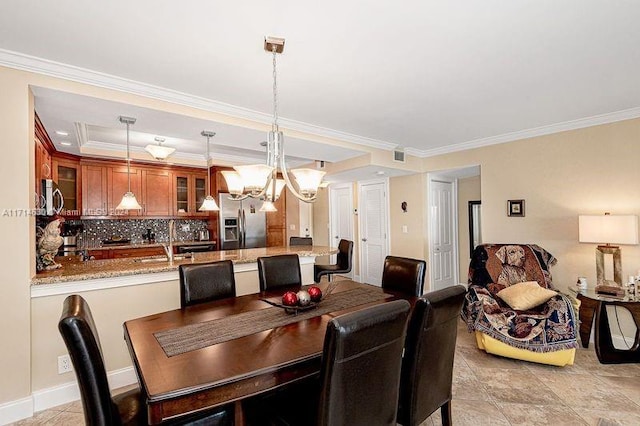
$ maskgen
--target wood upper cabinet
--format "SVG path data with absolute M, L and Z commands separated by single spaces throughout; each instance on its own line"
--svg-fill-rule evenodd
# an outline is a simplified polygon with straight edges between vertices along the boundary
M 108 199 L 107 204 L 110 215 L 127 216 L 139 216 L 143 215 L 142 210 L 115 210 L 121 201 L 124 194 L 129 191 L 127 170 L 127 166 L 115 166 L 109 167 L 107 177 Z M 141 200 L 142 188 L 142 170 L 136 167 L 130 167 L 130 173 L 131 183 L 130 190 L 135 194 L 139 204 L 144 204 Z
M 172 181 L 173 175 L 170 171 L 161 169 L 157 170 L 151 169 L 146 169 L 142 171 L 142 200 L 143 214 L 149 216 L 170 216 L 172 213 Z
M 61 213 L 65 216 L 77 216 L 82 214 L 82 206 L 81 169 L 79 160 L 57 157 L 59 156 L 53 155 L 52 162 L 53 179 L 57 184 L 64 198 L 64 209 Z
M 93 165 L 87 164 L 81 166 L 82 184 L 82 215 L 87 216 L 104 216 L 108 214 L 107 204 L 108 200 L 107 185 L 107 173 L 108 167 L 101 165 Z
M 274 204 L 278 212 L 270 212 L 266 214 L 266 222 L 267 224 L 266 235 L 267 233 L 266 242 L 267 247 L 282 246 L 287 246 L 286 235 L 286 199 L 287 193 L 286 189 L 283 189 L 281 196 Z
M 206 181 L 207 176 L 206 171 L 198 172 L 188 172 L 174 171 L 173 176 L 173 214 L 180 216 L 195 216 L 208 217 L 210 212 L 200 212 L 198 209 L 202 203 L 207 194 Z

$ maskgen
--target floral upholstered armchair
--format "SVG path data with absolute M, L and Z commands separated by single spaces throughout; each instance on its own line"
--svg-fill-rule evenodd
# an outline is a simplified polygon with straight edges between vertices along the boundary
M 476 247 L 472 255 L 469 271 L 468 290 L 462 312 L 470 332 L 475 330 L 478 347 L 490 353 L 507 357 L 541 363 L 561 366 L 573 363 L 576 345 L 576 320 L 573 306 L 567 297 L 555 291 L 549 267 L 556 263 L 556 259 L 547 251 L 536 245 L 514 244 L 484 244 Z

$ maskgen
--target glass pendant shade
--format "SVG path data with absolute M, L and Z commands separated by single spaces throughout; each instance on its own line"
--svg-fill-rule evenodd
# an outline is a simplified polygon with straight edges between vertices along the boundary
M 244 185 L 245 190 L 253 194 L 260 194 L 264 189 L 268 179 L 274 168 L 265 164 L 257 164 L 255 165 L 249 165 L 235 166 L 234 168 L 238 173 Z
M 273 203 L 270 201 L 264 201 L 262 206 L 259 210 L 259 211 L 264 212 L 277 212 L 277 210 Z
M 233 195 L 242 195 L 244 190 L 244 184 L 241 177 L 239 173 L 235 171 L 227 171 L 229 170 L 221 172 L 227 184 L 228 192 Z
M 211 195 L 207 195 L 203 201 L 202 205 L 200 206 L 198 210 L 201 211 L 219 211 L 219 208 L 215 200 Z
M 266 194 L 266 198 L 268 199 L 272 199 L 277 200 L 280 196 L 284 187 L 285 187 L 286 183 L 283 179 L 276 179 L 275 197 L 272 197 L 273 187 L 272 183 L 269 184 L 267 188 Z
M 145 151 L 152 155 L 155 159 L 160 160 L 164 160 L 173 153 L 177 149 L 173 148 L 159 145 L 150 144 L 145 147 Z
M 326 172 L 312 169 L 305 168 L 303 169 L 294 169 L 290 171 L 294 176 L 298 185 L 301 194 L 307 197 L 313 197 L 317 192 L 323 177 Z
M 116 208 L 116 210 L 138 210 L 142 209 L 133 193 L 129 191 L 124 194 L 122 199 L 120 203 Z

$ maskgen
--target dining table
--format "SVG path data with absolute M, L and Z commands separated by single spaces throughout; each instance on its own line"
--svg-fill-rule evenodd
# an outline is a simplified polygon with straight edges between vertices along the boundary
M 153 425 L 191 413 L 233 404 L 235 424 L 242 425 L 245 419 L 242 400 L 319 374 L 327 323 L 336 316 L 400 298 L 407 299 L 412 305 L 416 298 L 378 287 L 347 280 L 317 285 L 326 293 L 320 301 L 307 308 L 293 311 L 277 306 L 285 290 L 281 289 L 213 301 L 130 320 L 124 323 L 124 335 L 147 406 L 148 422 Z

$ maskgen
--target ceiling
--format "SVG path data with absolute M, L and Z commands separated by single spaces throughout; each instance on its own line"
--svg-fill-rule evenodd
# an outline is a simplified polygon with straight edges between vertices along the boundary
M 640 25 L 640 2 L 589 0 L 440 1 L 408 0 L 400 3 L 361 1 L 281 2 L 229 2 L 197 0 L 179 3 L 165 0 L 112 1 L 108 2 L 7 0 L 0 3 L 0 64 L 68 76 L 137 93 L 149 93 L 268 124 L 272 108 L 271 56 L 262 49 L 265 35 L 286 37 L 285 53 L 278 57 L 279 110 L 282 126 L 350 142 L 347 148 L 288 138 L 286 149 L 293 163 L 315 160 L 338 161 L 363 154 L 367 147 L 390 149 L 402 146 L 411 155 L 426 156 L 562 130 L 640 116 Z M 261 158 L 259 142 L 265 139 L 264 132 L 185 117 L 142 110 L 47 89 L 35 90 L 37 110 L 50 133 L 61 127 L 72 127 L 73 143 L 105 148 L 122 141 L 122 125 L 116 121 L 119 114 L 136 116 L 134 148 L 139 149 L 156 136 L 165 137 L 185 159 L 205 150 L 201 129 L 217 131 L 212 144 L 214 154 L 230 160 Z M 82 129 L 89 129 L 84 138 L 77 138 Z

